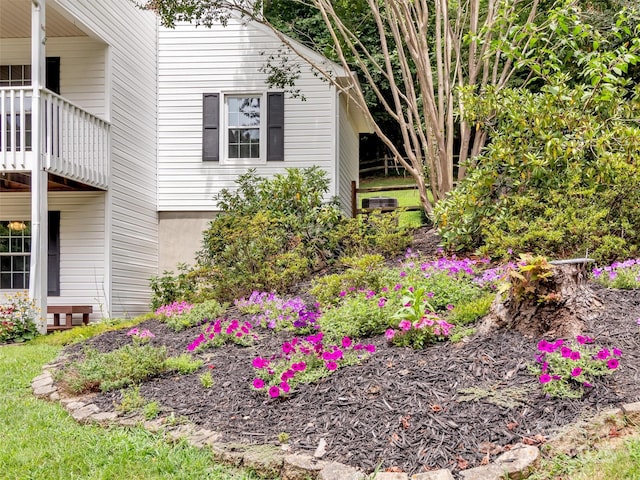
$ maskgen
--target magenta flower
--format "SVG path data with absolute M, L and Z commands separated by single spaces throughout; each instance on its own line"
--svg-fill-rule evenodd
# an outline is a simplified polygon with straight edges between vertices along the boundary
M 327 370 L 332 371 L 336 370 L 338 367 L 337 363 L 333 361 L 329 361 L 325 363 Z
M 597 354 L 597 358 L 601 360 L 605 360 L 610 357 L 610 353 L 608 349 L 601 349 Z
M 269 363 L 269 361 L 265 359 L 260 357 L 257 357 L 253 359 L 252 365 L 254 368 L 261 369 L 266 367 Z
M 402 320 L 399 324 L 398 327 L 404 331 L 407 331 L 411 329 L 412 325 L 410 321 L 406 320 Z
M 342 338 L 342 342 L 341 343 L 343 348 L 348 348 L 351 346 L 352 342 L 352 340 L 348 337 L 346 336 Z
M 611 370 L 615 370 L 619 365 L 619 360 L 612 358 L 607 363 L 607 368 Z
M 581 353 L 578 351 L 573 351 L 570 356 L 570 359 L 576 361 L 580 359 L 581 357 Z
M 428 298 L 433 298 L 435 295 L 435 293 L 433 292 L 428 292 L 427 295 Z
M 281 390 L 285 393 L 287 393 L 290 391 L 290 387 L 288 383 L 286 381 L 282 381 L 280 384 L 280 386 Z
M 582 372 L 582 368 L 580 367 L 575 367 L 571 372 L 571 376 L 574 377 L 578 377 Z
M 286 355 L 290 354 L 294 349 L 290 342 L 286 342 L 282 344 L 282 352 Z
M 385 297 L 381 297 L 378 302 L 378 307 L 382 308 L 383 307 L 385 306 L 386 302 L 387 301 Z
M 268 394 L 269 392 L 270 397 L 275 398 L 279 396 L 280 394 L 280 388 L 279 390 L 278 386 L 270 386 Z
M 446 308 L 449 310 L 453 310 L 455 308 L 453 304 L 447 304 Z
M 622 354 L 621 350 L 617 349 L 618 348 L 613 348 L 613 354 L 614 356 L 618 356 L 618 357 L 622 355 Z
M 561 349 L 561 356 L 564 358 L 571 358 L 571 355 L 573 352 L 570 348 L 566 347 L 563 346 Z
M 541 375 L 540 374 L 539 381 L 542 385 L 543 384 L 549 383 L 551 381 L 551 377 L 549 374 L 545 373 Z
M 294 372 L 303 371 L 306 369 L 306 363 L 304 362 L 298 362 L 300 363 L 296 363 L 292 364 L 291 368 Z
M 372 344 L 368 344 L 364 346 L 364 348 L 365 350 L 370 353 L 374 353 L 376 350 L 376 349 L 375 345 Z
M 253 381 L 253 387 L 258 390 L 264 388 L 265 384 L 264 380 L 260 378 L 255 378 Z
M 341 291 L 340 293 L 339 291 L 339 296 L 341 297 L 345 297 L 346 295 L 346 291 Z

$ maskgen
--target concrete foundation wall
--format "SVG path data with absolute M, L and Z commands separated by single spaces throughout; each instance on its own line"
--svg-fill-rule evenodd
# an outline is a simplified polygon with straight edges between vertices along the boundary
M 216 213 L 212 212 L 159 212 L 159 274 L 167 270 L 177 272 L 177 265 L 181 263 L 194 264 L 196 252 L 202 248 L 202 232 L 206 229 Z

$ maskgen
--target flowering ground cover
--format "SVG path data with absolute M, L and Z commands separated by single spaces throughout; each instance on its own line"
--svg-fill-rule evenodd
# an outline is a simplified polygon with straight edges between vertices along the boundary
M 331 342 L 312 333 L 294 343 L 292 330 L 278 327 L 284 319 L 248 307 L 243 314 L 237 305 L 228 322 L 176 331 L 153 319 L 138 326 L 139 332 L 154 332 L 148 343 L 166 347 L 169 356 L 185 353 L 206 327 L 214 339 L 236 337 L 245 325 L 252 342 L 221 341 L 218 348 L 193 348 L 194 356 L 204 362 L 201 370 L 189 375 L 164 374 L 142 383 L 139 394 L 177 416 L 184 416 L 196 424 L 223 433 L 227 442 L 276 443 L 287 437 L 291 450 L 312 455 L 322 438 L 327 442 L 326 458 L 358 466 L 366 470 L 396 468 L 415 474 L 428 468 L 449 467 L 455 471 L 480 464 L 517 442 L 538 443 L 552 436 L 560 427 L 611 406 L 640 400 L 640 326 L 640 290 L 610 290 L 593 283 L 604 307 L 583 331 L 585 338 L 558 343 L 556 338 L 527 338 L 513 331 L 501 330 L 486 336 L 472 336 L 459 343 L 443 341 L 427 344 L 421 349 L 395 346 L 384 332 L 362 340 L 344 336 Z M 579 378 L 584 394 L 579 398 L 554 398 L 542 388 L 561 378 L 569 382 Z M 87 342 L 99 351 L 110 351 L 132 341 L 125 331 L 108 332 Z M 286 305 L 294 323 L 302 312 L 306 328 L 315 323 L 315 315 L 288 299 L 261 299 L 276 304 Z M 120 402 L 121 392 L 100 393 L 94 401 L 107 411 Z M 614 374 L 587 378 L 590 354 Z M 402 308 L 394 337 L 408 332 L 413 313 Z M 386 308 L 391 302 L 391 292 L 376 292 L 370 299 L 375 308 Z M 302 381 L 314 362 L 326 374 L 309 383 Z M 412 249 L 435 254 L 434 245 L 423 238 Z M 206 386 L 198 379 L 205 372 L 209 372 L 214 384 Z M 81 356 L 82 346 L 68 347 L 70 353 Z M 398 290 L 401 299 L 413 292 Z M 535 375 L 530 370 L 537 365 L 541 368 Z M 442 330 L 450 328 L 433 320 Z M 442 310 L 446 313 L 448 304 L 443 300 Z M 351 354 L 351 360 L 340 365 Z

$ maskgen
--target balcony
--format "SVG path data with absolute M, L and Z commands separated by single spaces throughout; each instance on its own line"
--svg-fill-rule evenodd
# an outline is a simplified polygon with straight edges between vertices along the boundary
M 63 184 L 67 181 L 91 188 L 107 190 L 109 183 L 110 124 L 80 108 L 62 97 L 46 89 L 41 89 L 42 111 L 41 140 L 44 169 Z M 33 90 L 29 87 L 0 88 L 0 173 L 7 175 L 28 173 L 32 168 L 34 160 L 32 150 L 33 141 L 32 116 Z

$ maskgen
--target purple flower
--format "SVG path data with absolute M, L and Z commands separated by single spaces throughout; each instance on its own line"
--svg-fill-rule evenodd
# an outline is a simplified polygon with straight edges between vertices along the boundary
M 607 363 L 607 368 L 611 370 L 615 370 L 619 365 L 619 360 L 614 358 L 611 358 Z
M 407 276 L 407 274 L 405 271 L 401 271 L 399 275 L 400 275 L 401 279 L 402 278 Z
M 332 371 L 336 370 L 338 367 L 336 362 L 332 361 L 329 361 L 325 363 L 327 370 Z
M 342 297 L 346 296 L 346 292 L 345 291 L 341 291 L 340 293 L 339 291 L 339 296 Z
M 453 304 L 447 304 L 446 308 L 449 310 L 453 310 L 455 308 Z
M 253 381 L 253 387 L 256 389 L 260 389 L 264 388 L 265 384 L 263 379 L 259 378 L 255 378 Z
M 578 377 L 582 372 L 582 368 L 580 367 L 575 367 L 571 372 L 571 376 L 574 377 Z
M 542 385 L 543 384 L 549 383 L 551 381 L 551 377 L 549 374 L 545 373 L 541 375 L 540 374 L 539 381 Z
M 268 392 L 271 397 L 274 398 L 278 397 L 280 394 L 280 389 L 277 387 L 279 386 L 272 386 L 269 388 L 269 392 Z
M 427 295 L 428 298 L 433 298 L 435 295 L 435 293 L 433 292 L 428 292 Z

